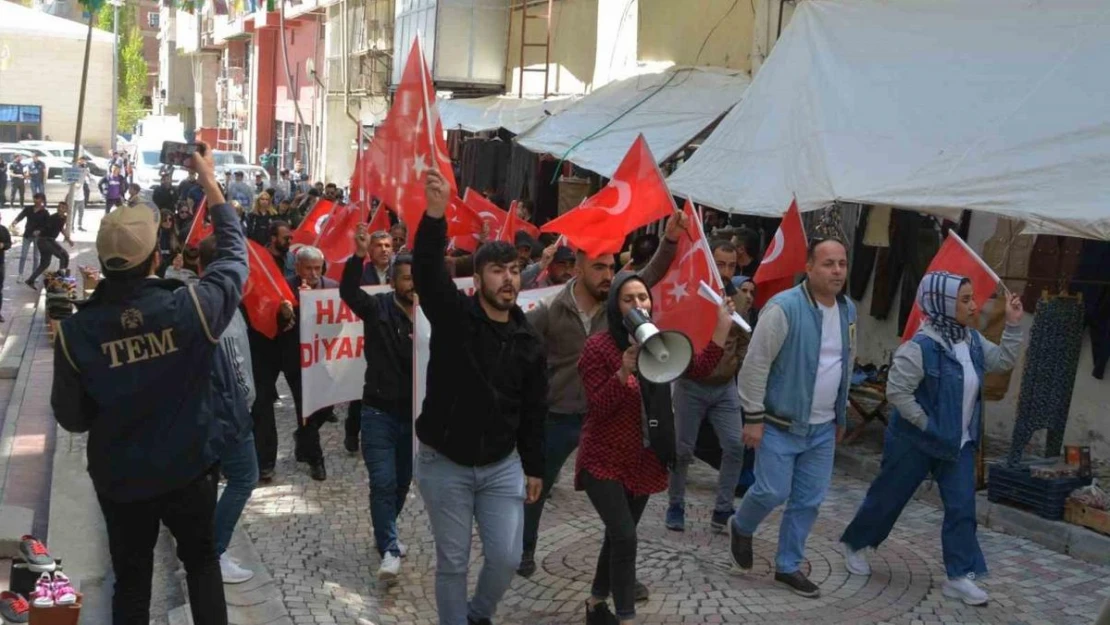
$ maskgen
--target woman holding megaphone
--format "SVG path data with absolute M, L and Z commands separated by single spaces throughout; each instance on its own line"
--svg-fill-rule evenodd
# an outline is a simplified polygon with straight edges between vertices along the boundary
M 644 317 L 629 313 L 637 308 L 650 318 L 652 297 L 647 285 L 633 273 L 621 273 L 614 279 L 607 301 L 608 332 L 598 333 L 587 340 L 578 366 L 586 394 L 588 409 L 582 428 L 575 470 L 575 488 L 585 491 L 605 526 L 605 534 L 586 611 L 588 625 L 606 625 L 635 622 L 634 591 L 637 540 L 636 527 L 650 495 L 668 488 L 668 467 L 675 460 L 674 423 L 669 383 L 651 383 L 639 372 L 640 347 L 629 333 L 627 319 Z M 686 372 L 692 379 L 710 375 L 723 355 L 723 348 L 732 322 L 726 304 L 718 310 L 714 333 L 708 347 L 693 357 Z M 612 592 L 616 615 L 610 612 L 606 600 Z

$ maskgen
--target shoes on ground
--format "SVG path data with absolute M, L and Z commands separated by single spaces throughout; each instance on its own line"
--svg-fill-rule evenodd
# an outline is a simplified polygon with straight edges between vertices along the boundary
M 742 570 L 751 570 L 753 563 L 753 554 L 752 537 L 743 535 L 739 531 L 736 525 L 735 515 L 728 521 L 728 525 L 730 540 L 730 553 L 734 566 Z
M 398 576 L 401 564 L 401 560 L 399 556 L 395 555 L 391 552 L 386 552 L 382 557 L 380 566 L 378 572 L 378 577 L 379 581 L 390 582 L 395 580 Z
M 397 546 L 399 553 L 400 558 L 406 558 L 408 551 L 407 546 L 399 539 L 395 542 L 397 542 Z
M 976 585 L 970 576 L 947 580 L 944 584 L 942 590 L 944 596 L 960 600 L 967 605 L 974 606 L 984 605 L 988 602 L 989 598 L 988 594 Z
M 818 586 L 814 584 L 800 571 L 789 573 L 775 572 L 774 580 L 787 586 L 797 595 L 808 598 L 816 598 L 820 596 L 820 590 Z
M 314 462 L 310 462 L 310 475 L 313 480 L 319 481 L 323 481 L 327 479 L 327 474 L 324 461 L 322 458 Z
M 607 602 L 601 601 L 591 609 L 588 602 L 586 605 L 586 625 L 619 625 L 619 621 L 616 617 L 610 610 Z
M 223 582 L 226 584 L 237 584 L 246 582 L 253 578 L 254 572 L 244 567 L 226 552 L 220 555 L 219 561 Z
M 723 533 L 730 519 L 734 515 L 734 510 L 727 510 L 723 511 L 713 511 L 711 519 L 711 528 L 714 533 Z
M 537 567 L 534 558 L 534 551 L 523 551 L 520 564 L 517 569 L 516 573 L 522 577 L 528 578 L 535 573 Z
M 359 440 L 358 436 L 346 435 L 344 439 L 344 446 L 347 452 L 352 453 L 357 453 L 359 450 Z
M 634 586 L 634 601 L 638 603 L 648 601 L 650 594 L 649 589 L 642 583 L 637 580 Z
M 685 528 L 684 511 L 684 506 L 677 504 L 670 504 L 666 512 L 665 521 L 666 528 L 673 531 L 683 532 Z
M 842 543 L 842 545 L 845 561 L 845 567 L 849 573 L 854 575 L 867 576 L 871 575 L 871 569 L 864 550 L 854 551 L 847 543 Z
M 259 482 L 270 482 L 274 479 L 275 475 L 275 470 L 272 468 L 267 468 L 265 469 L 260 469 L 259 474 Z

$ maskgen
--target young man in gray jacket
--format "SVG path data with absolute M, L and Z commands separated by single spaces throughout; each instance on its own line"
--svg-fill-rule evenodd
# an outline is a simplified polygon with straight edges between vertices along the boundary
M 539 523 L 546 497 L 569 455 L 577 448 L 579 436 L 586 409 L 585 394 L 577 367 L 586 339 L 594 334 L 607 331 L 605 303 L 614 274 L 616 261 L 612 253 L 591 258 L 579 250 L 575 262 L 577 276 L 555 295 L 540 302 L 537 307 L 527 313 L 528 320 L 543 340 L 547 357 L 548 393 L 548 412 L 545 422 L 545 464 L 542 494 L 535 503 L 525 505 L 525 522 L 523 552 L 518 574 L 525 577 L 532 575 L 536 568 L 534 553 L 537 541 Z M 664 278 L 676 254 L 678 238 L 685 229 L 686 217 L 681 213 L 675 213 L 667 222 L 664 240 L 639 275 L 650 287 Z M 648 592 L 642 584 L 636 583 L 637 600 L 646 600 Z

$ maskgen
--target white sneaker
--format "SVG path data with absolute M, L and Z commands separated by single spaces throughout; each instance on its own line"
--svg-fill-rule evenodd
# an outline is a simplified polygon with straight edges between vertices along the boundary
M 220 566 L 223 582 L 226 584 L 236 584 L 243 583 L 253 578 L 254 572 L 244 568 L 226 552 L 220 556 Z
M 961 600 L 966 604 L 972 606 L 983 605 L 987 603 L 989 598 L 987 593 L 977 586 L 970 577 L 962 577 L 954 580 L 950 579 L 945 582 L 942 589 L 944 596 Z
M 854 551 L 846 543 L 842 543 L 845 567 L 850 574 L 862 576 L 869 576 L 871 573 L 871 569 L 866 557 L 864 550 Z
M 407 546 L 402 542 L 398 538 L 397 542 L 397 546 L 399 553 L 399 557 L 403 558 L 407 556 Z
M 378 573 L 378 580 L 387 582 L 395 580 L 398 576 L 401 564 L 400 558 L 388 551 L 382 558 Z

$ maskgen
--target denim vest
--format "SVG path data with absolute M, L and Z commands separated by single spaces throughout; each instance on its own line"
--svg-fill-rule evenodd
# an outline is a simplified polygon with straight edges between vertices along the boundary
M 799 435 L 804 435 L 809 425 L 822 339 L 823 313 L 809 291 L 807 283 L 803 283 L 776 295 L 770 301 L 781 308 L 787 319 L 789 330 L 781 348 L 770 369 L 764 402 L 766 410 L 765 421 Z M 851 356 L 855 335 L 856 313 L 854 303 L 842 296 L 837 296 L 840 317 L 842 352 L 842 378 L 835 405 L 836 423 L 841 426 L 845 425 L 848 381 L 852 365 Z
M 109 284 L 103 281 L 87 304 L 74 316 L 62 321 L 59 336 L 65 353 L 81 379 L 83 389 L 98 411 L 90 426 L 87 453 L 88 469 L 98 495 L 110 500 L 123 502 L 149 499 L 186 485 L 215 463 L 224 444 L 234 433 L 234 424 L 214 417 L 221 401 L 211 379 L 233 376 L 225 359 L 217 358 L 217 346 L 206 334 L 206 322 L 201 316 L 192 286 L 186 287 L 177 281 L 149 279 L 123 299 L 104 297 Z
M 892 435 L 908 440 L 923 452 L 938 459 L 953 461 L 958 460 L 963 434 L 963 366 L 952 352 L 926 333 L 918 332 L 912 340 L 920 346 L 924 376 L 914 394 L 915 399 L 929 419 L 924 431 L 901 417 L 898 411 L 894 410 L 888 427 Z M 980 335 L 975 331 L 968 331 L 968 344 L 973 367 L 980 381 L 980 390 L 984 377 L 985 361 Z M 978 445 L 979 424 L 981 416 L 981 395 L 975 401 L 969 430 L 972 445 Z

